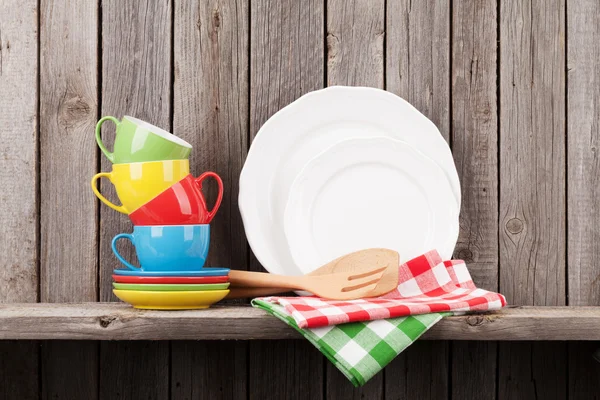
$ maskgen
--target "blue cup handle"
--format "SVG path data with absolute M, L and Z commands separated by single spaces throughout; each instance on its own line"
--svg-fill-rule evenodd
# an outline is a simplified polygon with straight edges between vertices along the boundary
M 135 271 L 139 271 L 142 269 L 137 267 L 136 267 L 127 261 L 121 256 L 117 250 L 116 246 L 116 242 L 120 239 L 128 239 L 135 246 L 133 241 L 134 237 L 132 234 L 126 233 L 120 233 L 113 238 L 111 244 L 112 250 L 115 255 L 119 260 L 120 262 L 130 269 Z

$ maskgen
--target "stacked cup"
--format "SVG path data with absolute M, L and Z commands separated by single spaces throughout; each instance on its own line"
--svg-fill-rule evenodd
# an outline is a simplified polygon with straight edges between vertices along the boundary
M 223 192 L 223 185 L 219 176 L 213 172 L 206 172 L 195 178 L 190 174 L 188 157 L 193 146 L 169 132 L 133 117 L 125 116 L 121 121 L 111 116 L 101 118 L 96 127 L 96 140 L 103 153 L 113 164 L 112 171 L 98 173 L 91 180 L 92 191 L 104 203 L 115 210 L 128 215 L 134 226 L 133 233 L 120 233 L 112 239 L 112 250 L 120 262 L 127 268 L 114 270 L 114 292 L 117 297 L 137 308 L 154 309 L 192 309 L 205 308 L 222 299 L 228 294 L 229 270 L 224 268 L 204 268 L 210 242 L 210 223 L 221 203 Z M 220 187 L 214 207 L 209 212 L 202 191 L 202 184 L 208 178 L 214 178 Z M 113 153 L 109 152 L 102 142 L 100 136 L 101 126 L 106 121 L 112 121 L 116 126 L 116 135 Z M 136 266 L 126 260 L 117 250 L 116 243 L 121 239 L 128 239 L 134 247 L 141 266 Z M 108 200 L 98 190 L 96 181 L 101 178 L 107 178 L 115 187 L 117 195 L 122 204 L 117 205 Z

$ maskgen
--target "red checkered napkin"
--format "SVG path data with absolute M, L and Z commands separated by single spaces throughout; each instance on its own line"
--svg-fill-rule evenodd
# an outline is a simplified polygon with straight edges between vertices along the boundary
M 500 294 L 477 288 L 473 282 L 464 261 L 460 260 L 443 261 L 435 250 L 411 260 L 399 266 L 399 285 L 395 290 L 381 297 L 346 301 L 327 300 L 316 297 L 268 297 L 261 300 L 279 304 L 292 316 L 300 328 L 312 328 L 354 322 L 398 317 L 439 312 L 460 312 L 498 309 L 506 305 L 505 297 Z

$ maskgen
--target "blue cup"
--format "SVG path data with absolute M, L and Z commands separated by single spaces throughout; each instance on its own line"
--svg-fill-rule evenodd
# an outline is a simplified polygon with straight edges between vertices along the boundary
M 176 225 L 154 226 L 135 226 L 132 234 L 126 233 L 119 234 L 114 237 L 111 244 L 114 254 L 127 268 L 137 271 L 197 271 L 203 268 L 208 252 L 210 240 L 210 227 L 207 223 L 203 225 Z M 116 244 L 119 239 L 127 239 L 131 241 L 135 248 L 141 267 L 136 267 L 124 259 L 116 249 Z

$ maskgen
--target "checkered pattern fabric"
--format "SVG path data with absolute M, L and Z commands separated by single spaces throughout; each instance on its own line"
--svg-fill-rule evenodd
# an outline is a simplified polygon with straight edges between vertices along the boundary
M 261 299 L 262 301 L 283 306 L 287 313 L 292 316 L 299 328 L 311 328 L 355 322 L 440 312 L 458 312 L 492 310 L 500 308 L 507 304 L 505 298 L 500 294 L 476 288 L 464 262 L 460 260 L 442 261 L 437 251 L 431 251 L 399 266 L 399 283 L 397 289 L 381 297 L 346 301 L 327 300 L 315 297 L 270 297 Z
M 362 386 L 432 326 L 449 313 L 436 313 L 364 322 L 356 322 L 310 329 L 301 329 L 283 307 L 277 304 L 257 299 L 252 304 L 257 307 L 262 308 L 296 329 L 318 349 L 356 386 Z
M 476 288 L 463 261 L 457 260 L 442 262 L 437 252 L 431 251 L 400 266 L 399 284 L 397 289 L 377 299 L 363 299 L 352 301 L 328 301 L 314 297 L 300 297 L 294 298 L 272 297 L 252 300 L 253 306 L 264 309 L 297 330 L 316 347 L 356 386 L 363 385 L 424 333 L 445 316 L 475 310 L 488 310 L 500 308 L 506 304 L 504 296 Z

